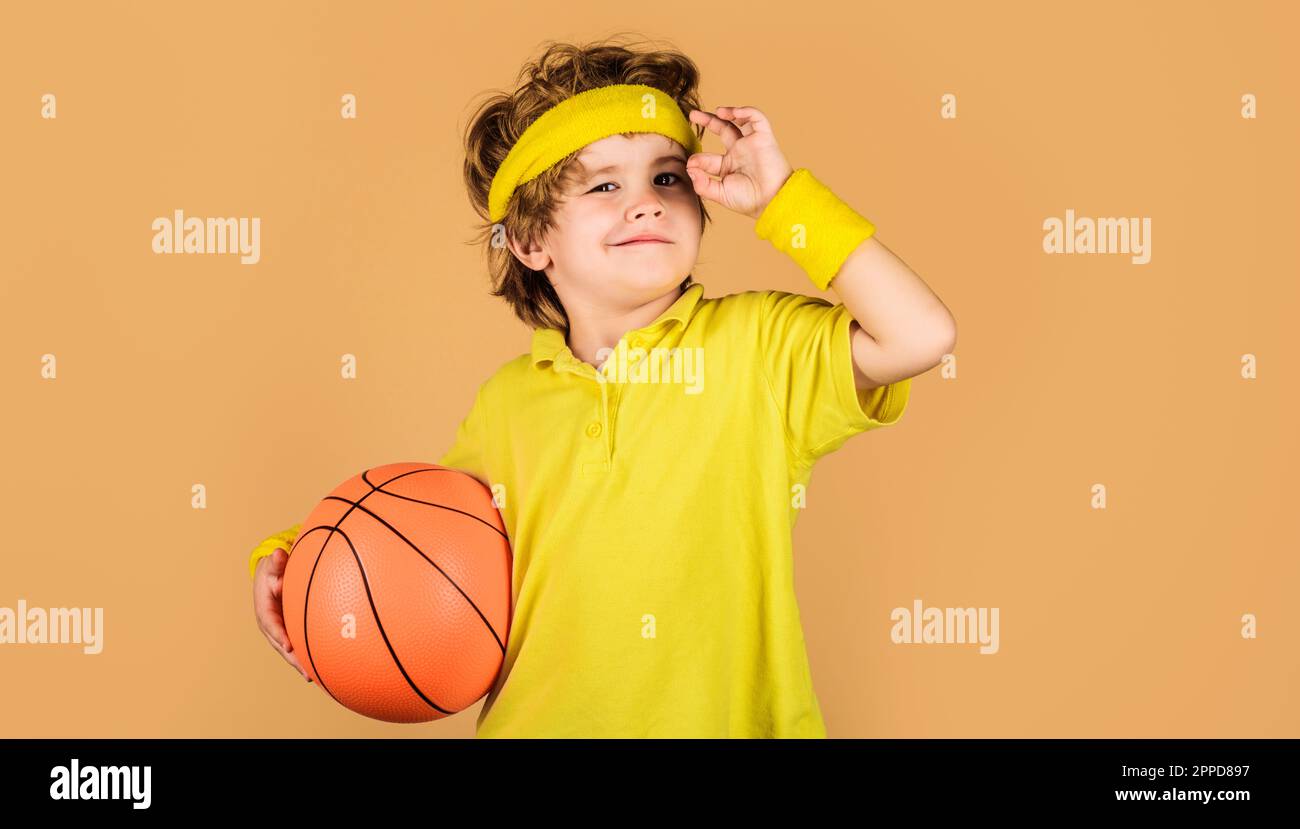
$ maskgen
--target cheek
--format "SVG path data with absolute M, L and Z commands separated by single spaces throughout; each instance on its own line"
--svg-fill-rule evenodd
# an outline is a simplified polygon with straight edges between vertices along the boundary
M 607 230 L 618 222 L 619 214 L 607 207 L 594 203 L 587 203 L 571 211 L 567 221 L 567 234 L 576 240 L 580 240 L 583 244 L 602 240 Z
M 598 212 L 585 207 L 570 207 L 556 224 L 555 233 L 552 242 L 557 251 L 571 255 L 576 254 L 588 256 L 593 245 L 600 245 L 602 237 L 600 228 L 609 226 L 601 223 L 609 221 Z
M 698 229 L 702 227 L 703 218 L 700 210 L 699 201 L 692 193 L 684 194 L 676 208 L 682 225 Z

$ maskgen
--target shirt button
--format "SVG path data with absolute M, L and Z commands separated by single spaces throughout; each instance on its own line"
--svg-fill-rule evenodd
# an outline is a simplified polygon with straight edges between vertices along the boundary
M 586 431 L 587 435 L 594 438 L 600 435 L 602 427 L 600 422 L 593 422 L 588 425 Z

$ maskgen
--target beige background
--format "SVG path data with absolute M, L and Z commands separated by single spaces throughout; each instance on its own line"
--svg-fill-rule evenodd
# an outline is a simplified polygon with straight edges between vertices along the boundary
M 460 135 L 479 93 L 508 85 L 545 39 L 583 41 L 632 30 L 683 49 L 703 68 L 702 104 L 761 107 L 793 165 L 808 167 L 878 226 L 878 235 L 932 286 L 958 319 L 957 377 L 919 376 L 901 423 L 854 439 L 819 465 L 795 537 L 799 597 L 816 687 L 831 737 L 1298 737 L 1296 334 L 1299 110 L 1296 15 L 1277 4 L 773 4 L 771 8 L 667 2 L 627 14 L 606 3 L 567 3 L 561 16 L 533 4 L 230 3 L 208 5 L 51 3 L 5 8 L 0 47 L 3 279 L 0 287 L 7 549 L 0 559 L 0 605 L 103 606 L 105 651 L 89 657 L 77 645 L 0 646 L 0 737 L 471 736 L 478 705 L 442 722 L 408 727 L 364 720 L 307 684 L 268 647 L 252 618 L 246 555 L 258 540 L 299 520 L 336 484 L 368 466 L 440 457 L 483 378 L 529 346 L 529 333 L 488 290 L 461 176 Z M 753 235 L 753 221 L 716 206 L 696 275 L 710 297 L 762 287 L 817 293 L 793 263 Z M 152 254 L 150 221 L 180 208 L 189 215 L 262 217 L 262 260 Z M 1125 256 L 1046 256 L 1041 222 L 1070 208 L 1081 216 L 1152 217 L 1152 262 L 1138 267 Z M 892 645 L 889 612 L 918 598 L 928 606 L 1000 607 L 1001 652 L 986 657 L 969 645 Z M 358 355 L 359 379 L 339 379 L 340 354 Z M 339 98 L 358 95 L 358 121 L 339 119 Z M 940 95 L 958 95 L 958 119 L 939 118 Z M 1241 94 L 1258 95 L 1259 119 L 1240 118 Z M 57 355 L 58 380 L 40 379 L 40 356 Z M 45 92 L 57 94 L 58 120 L 38 117 Z M 1092 484 L 1107 485 L 1108 509 L 1090 508 Z M 1240 378 L 1244 353 L 1258 356 L 1259 378 Z M 1258 615 L 1258 639 L 1240 636 L 1245 613 Z M 207 509 L 190 508 L 193 484 L 207 486 Z

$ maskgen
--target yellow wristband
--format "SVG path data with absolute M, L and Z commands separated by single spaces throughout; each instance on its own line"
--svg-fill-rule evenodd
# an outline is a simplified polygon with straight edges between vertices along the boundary
M 275 549 L 280 548 L 290 552 L 302 524 L 296 524 L 289 529 L 271 536 L 261 542 L 253 551 L 249 559 L 250 577 L 255 578 L 257 562 L 262 558 L 273 554 Z
M 875 226 L 840 199 L 805 168 L 799 168 L 788 179 L 760 215 L 755 226 L 756 235 L 768 241 L 795 260 L 819 289 L 826 290 L 848 256 L 875 231 Z

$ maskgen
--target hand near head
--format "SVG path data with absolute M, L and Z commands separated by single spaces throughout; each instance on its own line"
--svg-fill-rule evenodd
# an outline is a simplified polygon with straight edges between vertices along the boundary
M 752 107 L 718 107 L 716 114 L 693 109 L 687 116 L 692 123 L 700 124 L 721 137 L 725 150 L 724 154 L 696 153 L 687 159 L 687 170 L 697 194 L 704 198 L 756 219 L 794 171 L 778 146 L 768 120 L 762 112 Z

